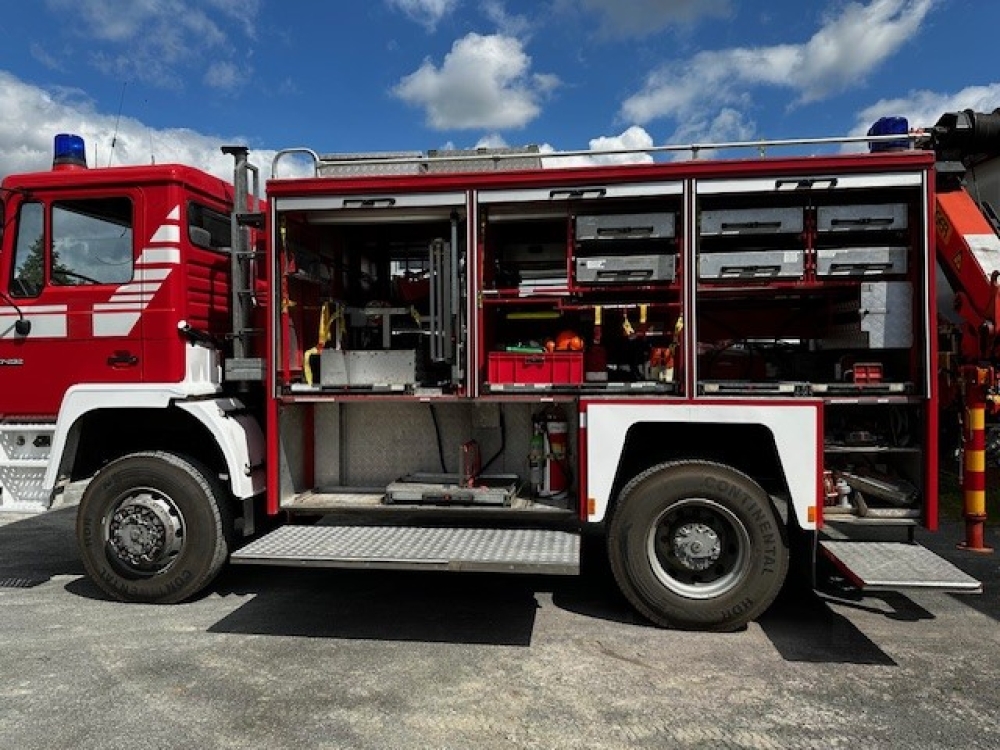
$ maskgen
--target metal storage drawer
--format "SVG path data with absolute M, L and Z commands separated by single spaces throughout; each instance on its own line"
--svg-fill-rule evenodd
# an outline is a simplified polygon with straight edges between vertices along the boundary
M 868 276 L 907 273 L 908 247 L 853 247 L 849 248 L 821 249 L 817 251 L 817 276 Z
M 624 255 L 620 256 L 578 257 L 575 262 L 577 283 L 589 284 L 596 283 L 635 283 L 674 280 L 676 273 L 676 255 Z
M 675 234 L 675 218 L 673 213 L 645 213 L 641 214 L 583 215 L 576 217 L 576 240 L 581 241 L 596 241 L 673 238 Z
M 723 235 L 753 235 L 803 232 L 803 207 L 786 207 L 781 208 L 731 209 L 720 209 L 706 210 L 701 213 L 700 230 L 702 236 Z
M 778 250 L 776 251 L 749 251 L 734 253 L 719 252 L 701 254 L 699 258 L 699 276 L 703 279 L 756 279 L 779 278 L 800 278 L 804 271 L 804 252 L 800 250 Z
M 819 231 L 880 231 L 906 229 L 908 225 L 908 213 L 906 204 L 897 203 L 893 204 L 876 204 L 829 206 L 822 206 L 817 209 L 817 226 Z

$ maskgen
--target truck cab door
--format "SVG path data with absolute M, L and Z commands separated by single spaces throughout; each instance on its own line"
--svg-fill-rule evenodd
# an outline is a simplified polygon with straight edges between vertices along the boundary
M 17 212 L 13 237 L 5 237 L 4 277 L 0 282 L 5 299 L 0 302 L 0 376 L 3 386 L 0 414 L 42 418 L 56 415 L 66 391 L 77 383 L 130 383 L 142 380 L 141 323 L 137 316 L 119 319 L 96 313 L 104 308 L 113 294 L 133 278 L 135 253 L 134 232 L 136 211 L 133 198 L 119 193 L 84 197 L 26 197 L 11 208 Z

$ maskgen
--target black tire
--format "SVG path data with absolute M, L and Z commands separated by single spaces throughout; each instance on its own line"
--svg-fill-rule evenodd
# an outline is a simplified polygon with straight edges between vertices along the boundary
M 645 471 L 626 485 L 612 514 L 608 531 L 608 552 L 613 574 L 623 594 L 641 614 L 660 626 L 684 629 L 727 631 L 739 628 L 762 613 L 778 595 L 787 572 L 789 555 L 783 527 L 763 489 L 749 477 L 729 467 L 700 460 L 661 464 Z
M 156 451 L 133 454 L 112 461 L 92 479 L 81 498 L 76 525 L 78 545 L 87 573 L 99 587 L 114 598 L 124 601 L 154 603 L 174 603 L 193 597 L 213 580 L 227 559 L 229 549 L 227 538 L 232 520 L 224 489 L 212 473 L 195 461 L 172 453 Z

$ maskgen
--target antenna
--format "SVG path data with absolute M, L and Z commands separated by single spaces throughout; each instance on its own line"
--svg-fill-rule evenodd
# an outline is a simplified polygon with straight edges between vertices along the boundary
M 127 81 L 123 81 L 115 127 L 111 144 L 111 150 L 109 157 L 108 167 L 110 167 L 112 162 L 117 139 L 117 135 L 122 111 Z

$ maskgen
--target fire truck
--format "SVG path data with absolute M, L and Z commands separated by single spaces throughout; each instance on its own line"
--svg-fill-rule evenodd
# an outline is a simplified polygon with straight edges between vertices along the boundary
M 832 138 L 723 146 L 754 149 L 731 158 L 698 159 L 710 146 L 687 146 L 694 159 L 631 154 L 634 163 L 580 164 L 581 154 L 542 153 L 537 149 L 325 156 L 304 148 L 279 152 L 265 182 L 242 146 L 222 149 L 234 157 L 233 184 L 186 165 L 87 168 L 82 139 L 60 134 L 52 171 L 8 176 L 2 183 L 3 236 L 0 257 L 0 510 L 58 508 L 68 483 L 88 479 L 77 509 L 76 534 L 86 572 L 103 591 L 124 602 L 182 602 L 209 586 L 224 564 L 578 575 L 584 538 L 602 539 L 615 581 L 636 611 L 660 626 L 712 630 L 738 629 L 770 606 L 791 572 L 811 574 L 826 560 L 853 584 L 872 590 L 914 587 L 977 592 L 981 584 L 914 542 L 916 528 L 937 529 L 940 391 L 936 275 L 941 246 L 980 265 L 977 278 L 995 290 L 1000 244 L 941 148 L 970 136 L 954 122 L 916 137 L 898 128 L 867 138 L 868 152 L 782 156 L 788 146 L 828 151 Z M 308 176 L 282 176 L 282 164 L 305 157 Z M 992 116 L 972 120 L 973 142 Z

